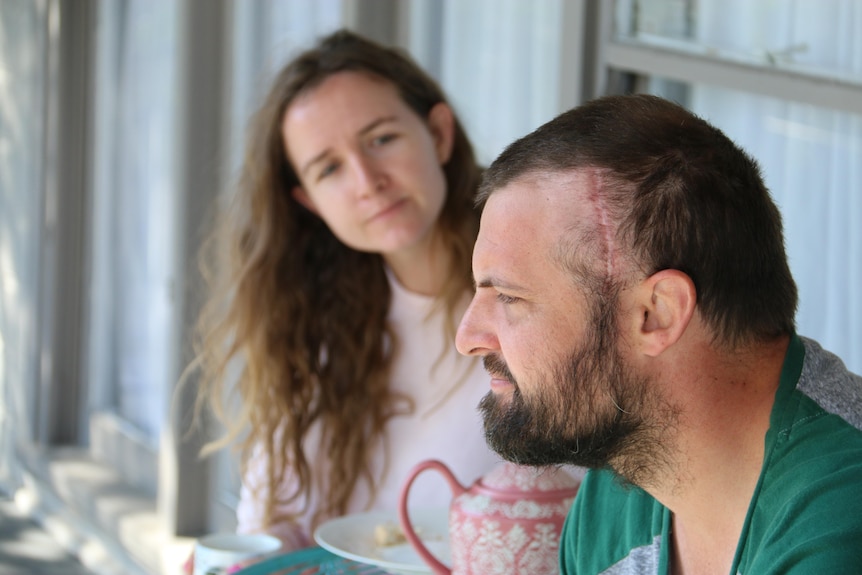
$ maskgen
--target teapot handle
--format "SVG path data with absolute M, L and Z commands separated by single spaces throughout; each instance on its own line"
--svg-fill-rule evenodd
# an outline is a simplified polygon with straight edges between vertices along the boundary
M 441 473 L 447 482 L 454 498 L 468 490 L 458 482 L 448 467 L 439 460 L 426 460 L 418 464 L 411 470 L 405 483 L 402 488 L 399 500 L 399 517 L 401 526 L 405 536 L 415 550 L 431 569 L 435 575 L 451 575 L 451 570 L 434 556 L 425 546 L 414 530 L 409 518 L 407 506 L 409 491 L 415 479 L 420 473 L 428 469 L 433 469 Z

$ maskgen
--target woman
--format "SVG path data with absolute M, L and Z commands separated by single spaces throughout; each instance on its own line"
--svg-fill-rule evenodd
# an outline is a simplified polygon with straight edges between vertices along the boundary
M 238 511 L 239 531 L 265 530 L 280 537 L 288 550 L 311 545 L 313 528 L 327 518 L 369 509 L 395 509 L 400 486 L 413 465 L 429 457 L 444 460 L 465 483 L 483 474 L 498 460 L 486 447 L 475 405 L 489 387 L 482 365 L 456 354 L 453 334 L 471 292 L 470 259 L 478 225 L 473 196 L 481 176 L 470 143 L 438 86 L 407 56 L 346 31 L 338 31 L 289 63 L 278 75 L 251 126 L 238 194 L 211 246 L 230 256 L 223 284 L 217 285 L 202 317 L 200 359 L 205 370 L 198 405 L 209 401 L 228 428 L 218 447 L 241 437 L 243 486 Z M 449 504 L 450 491 L 441 483 L 411 488 L 411 497 L 425 506 Z

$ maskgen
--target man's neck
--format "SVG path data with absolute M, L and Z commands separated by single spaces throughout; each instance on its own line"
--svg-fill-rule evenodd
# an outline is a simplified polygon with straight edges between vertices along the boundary
M 686 374 L 684 365 L 673 385 L 674 394 L 671 400 L 681 407 L 681 415 L 675 444 L 677 468 L 685 471 L 666 473 L 649 492 L 673 512 L 672 557 L 674 575 L 729 573 L 751 500 L 761 472 L 764 453 L 764 442 L 789 338 L 739 354 L 717 354 L 700 358 Z

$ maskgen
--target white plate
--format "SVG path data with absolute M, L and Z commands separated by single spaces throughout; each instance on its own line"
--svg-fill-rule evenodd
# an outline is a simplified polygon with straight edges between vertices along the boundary
M 374 565 L 391 572 L 406 575 L 433 573 L 422 560 L 408 542 L 402 544 L 382 546 L 377 545 L 374 536 L 375 529 L 378 525 L 387 524 L 399 525 L 398 513 L 380 512 L 367 512 L 345 516 L 327 521 L 315 529 L 314 538 L 318 545 L 339 556 L 362 563 Z M 442 562 L 451 565 L 448 531 L 448 508 L 439 509 L 418 509 L 409 511 L 414 529 L 430 552 Z

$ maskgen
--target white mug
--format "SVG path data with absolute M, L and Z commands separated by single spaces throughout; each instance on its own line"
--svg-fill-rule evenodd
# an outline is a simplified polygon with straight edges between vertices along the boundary
M 244 561 L 260 557 L 278 550 L 281 546 L 281 542 L 278 538 L 264 534 L 217 533 L 204 536 L 196 541 L 194 553 L 194 570 L 193 575 L 224 575 L 227 569 Z

